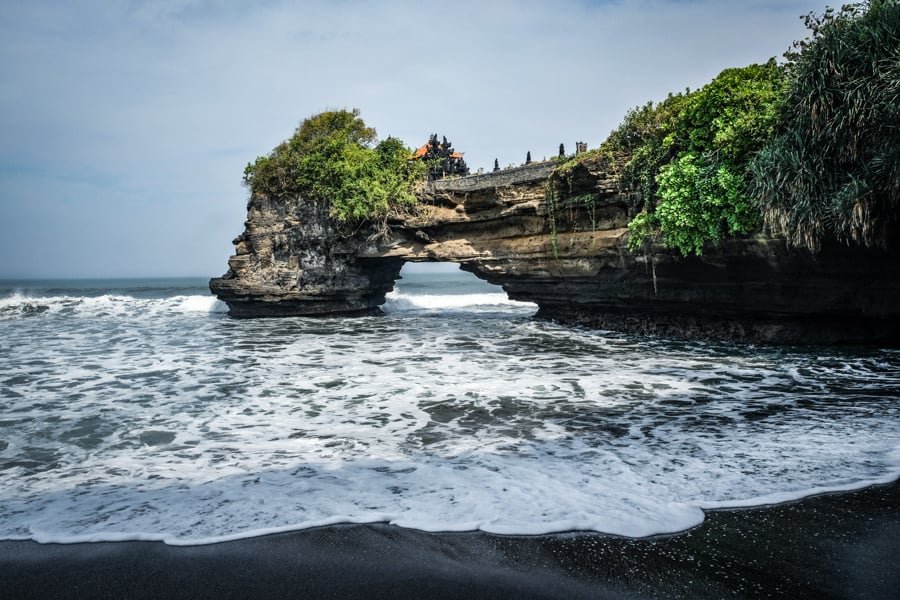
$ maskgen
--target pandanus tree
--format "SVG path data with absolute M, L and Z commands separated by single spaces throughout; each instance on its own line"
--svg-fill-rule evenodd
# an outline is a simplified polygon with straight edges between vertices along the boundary
M 786 54 L 789 83 L 775 135 L 751 163 L 753 190 L 768 226 L 787 237 L 790 244 L 817 251 L 828 238 L 868 246 L 885 246 L 895 239 L 900 215 L 900 2 L 896 0 L 873 0 L 844 6 L 840 11 L 827 10 L 823 15 L 807 14 L 806 24 L 812 33 Z

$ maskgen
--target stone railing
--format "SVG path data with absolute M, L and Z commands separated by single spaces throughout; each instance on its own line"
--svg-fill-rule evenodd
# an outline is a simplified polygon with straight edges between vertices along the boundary
M 439 180 L 429 184 L 432 190 L 436 192 L 468 192 L 520 184 L 531 183 L 548 179 L 557 163 L 553 161 L 543 161 L 487 173 L 471 175 L 464 177 Z

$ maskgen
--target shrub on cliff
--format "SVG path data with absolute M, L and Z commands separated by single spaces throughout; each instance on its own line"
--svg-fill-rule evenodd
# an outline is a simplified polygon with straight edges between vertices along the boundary
M 686 102 L 690 92 L 671 94 L 663 101 L 657 104 L 650 102 L 627 113 L 621 125 L 611 133 L 600 149 L 604 153 L 625 157 L 624 163 L 620 176 L 620 183 L 626 188 L 640 190 L 643 198 L 652 199 L 657 196 L 658 189 L 657 176 L 662 166 L 672 161 L 677 151 L 674 144 L 673 129 L 678 115 Z
M 290 139 L 280 144 L 267 155 L 259 157 L 245 168 L 244 181 L 253 194 L 264 194 L 276 197 L 297 196 L 327 206 L 335 219 L 343 223 L 352 223 L 383 217 L 398 207 L 415 203 L 414 187 L 424 176 L 424 166 L 417 161 L 410 161 L 411 151 L 401 141 L 390 137 L 376 144 L 376 130 L 366 126 L 357 109 L 322 112 L 303 121 Z
M 848 5 L 836 13 L 830 9 L 820 16 L 811 14 L 805 18 L 812 36 L 798 43 L 788 55 L 789 87 L 776 134 L 752 163 L 754 189 L 768 226 L 785 234 L 791 244 L 816 250 L 828 238 L 868 245 L 886 245 L 896 228 L 900 211 L 900 3 L 896 0 L 875 0 Z
M 659 236 L 668 247 L 676 248 L 683 254 L 701 254 L 705 245 L 726 237 L 754 232 L 760 225 L 759 211 L 746 191 L 749 181 L 748 164 L 753 155 L 772 136 L 785 84 L 784 72 L 773 59 L 766 64 L 727 69 L 700 90 L 671 96 L 658 105 L 649 104 L 630 112 L 623 123 L 600 148 L 610 152 L 620 152 L 628 157 L 620 178 L 625 187 L 641 190 L 645 209 L 630 222 L 630 246 L 635 250 L 649 239 Z

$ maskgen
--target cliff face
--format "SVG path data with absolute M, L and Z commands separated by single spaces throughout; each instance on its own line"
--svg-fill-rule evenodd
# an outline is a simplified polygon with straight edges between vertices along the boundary
M 900 338 L 900 262 L 896 253 L 832 247 L 814 258 L 805 251 L 788 251 L 782 241 L 770 239 L 735 240 L 701 257 L 686 258 L 656 246 L 646 253 L 632 253 L 624 246 L 633 198 L 617 190 L 611 176 L 581 167 L 570 180 L 570 189 L 547 196 L 547 183 L 553 164 L 541 163 L 497 173 L 436 182 L 424 191 L 421 211 L 391 223 L 391 234 L 379 238 L 372 229 L 339 233 L 322 210 L 295 199 L 252 198 L 245 230 L 235 241 L 236 249 L 227 275 L 211 281 L 211 290 L 229 304 L 231 315 L 239 317 L 370 313 L 377 310 L 406 261 L 456 262 L 482 279 L 501 285 L 512 299 L 536 302 L 541 317 L 608 329 L 691 337 L 716 337 L 750 341 L 813 343 L 853 342 L 896 343 Z
M 248 204 L 248 215 L 244 231 L 234 240 L 235 254 L 229 260 L 229 271 L 221 278 L 211 279 L 210 290 L 229 305 L 229 315 L 236 317 L 254 317 L 352 315 L 377 313 L 398 276 L 404 260 L 388 258 L 373 260 L 360 258 L 370 230 L 361 231 L 349 236 L 338 230 L 327 214 L 327 210 L 298 198 L 272 198 L 255 194 Z

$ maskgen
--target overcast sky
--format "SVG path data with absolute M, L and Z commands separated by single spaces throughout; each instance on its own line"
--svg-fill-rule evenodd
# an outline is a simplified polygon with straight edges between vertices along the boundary
M 570 151 L 580 139 L 595 148 L 633 106 L 664 98 L 668 92 L 702 86 L 724 68 L 780 57 L 791 41 L 806 35 L 799 15 L 824 9 L 824 2 L 800 0 L 441 1 L 217 2 L 198 0 L 144 2 L 3 0 L 0 17 L 0 277 L 218 276 L 225 271 L 232 240 L 243 228 L 247 190 L 240 185 L 244 165 L 289 136 L 303 118 L 326 109 L 357 107 L 381 137 L 395 136 L 416 147 L 434 132 L 448 137 L 473 169 L 523 162 L 528 150 L 535 159 L 554 155 L 561 141 Z

